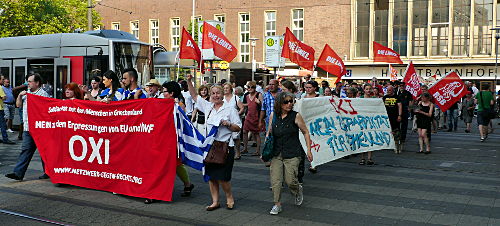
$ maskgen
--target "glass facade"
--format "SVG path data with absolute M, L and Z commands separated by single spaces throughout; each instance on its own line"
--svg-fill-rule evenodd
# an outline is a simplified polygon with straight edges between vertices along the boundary
M 494 27 L 500 27 L 500 1 L 488 0 L 415 0 L 411 1 L 405 0 L 356 0 L 353 7 L 354 19 L 353 42 L 352 40 L 354 58 L 364 58 L 370 56 L 370 45 L 375 41 L 396 51 L 402 56 L 407 56 L 427 58 L 432 57 L 452 57 L 492 56 L 494 45 L 494 31 L 489 30 Z M 495 8 L 497 13 L 493 14 Z

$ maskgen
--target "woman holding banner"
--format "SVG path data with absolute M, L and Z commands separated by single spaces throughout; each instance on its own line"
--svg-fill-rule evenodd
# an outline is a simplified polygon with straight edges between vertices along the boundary
M 83 99 L 83 94 L 81 89 L 80 89 L 78 84 L 73 82 L 68 84 L 64 86 L 65 94 L 65 99 L 73 100 L 76 99 Z
M 97 98 L 92 97 L 90 91 L 86 91 L 86 98 L 90 100 L 95 100 L 103 102 L 109 103 L 109 101 L 118 101 L 122 99 L 122 95 L 118 90 L 120 87 L 120 81 L 116 73 L 111 70 L 107 70 L 103 75 L 103 79 L 102 81 L 106 89 L 103 91 L 101 93 Z
M 428 92 L 424 92 L 426 93 L 421 94 L 421 100 L 418 105 L 418 109 L 415 110 L 416 118 L 417 116 L 416 122 L 418 130 L 419 140 L 419 144 L 420 150 L 416 153 L 422 153 L 429 154 L 431 153 L 430 148 L 430 144 L 429 139 L 427 133 L 431 128 L 433 111 L 434 109 L 434 105 L 431 101 L 431 96 Z M 423 150 L 425 142 L 426 147 L 426 151 Z
M 274 204 L 269 214 L 276 215 L 282 211 L 281 202 L 281 192 L 283 177 L 290 190 L 295 197 L 295 204 L 299 206 L 303 201 L 303 189 L 298 180 L 298 176 L 299 164 L 301 160 L 301 152 L 303 152 L 302 146 L 299 140 L 299 129 L 303 134 L 306 142 L 307 152 L 307 157 L 309 161 L 313 160 L 311 149 L 311 141 L 309 132 L 301 115 L 297 112 L 292 110 L 294 103 L 294 95 L 287 92 L 283 92 L 277 95 L 274 106 L 274 110 L 269 119 L 270 125 L 266 134 L 267 138 L 271 133 L 274 139 L 273 152 L 273 158 L 271 159 L 270 174 L 273 194 Z
M 221 207 L 219 200 L 219 186 L 221 186 L 226 196 L 227 209 L 232 210 L 234 206 L 234 200 L 230 183 L 234 161 L 235 152 L 234 151 L 234 142 L 231 138 L 233 132 L 237 132 L 241 130 L 242 124 L 238 113 L 235 107 L 224 103 L 224 89 L 223 87 L 216 85 L 210 88 L 210 102 L 197 95 L 196 91 L 192 83 L 192 75 L 188 75 L 187 79 L 189 91 L 193 99 L 197 105 L 199 111 L 205 113 L 206 117 L 206 130 L 211 131 L 214 127 L 218 127 L 214 143 L 219 142 L 217 146 L 223 148 L 224 150 L 226 146 L 228 151 L 223 164 L 205 164 L 205 172 L 209 179 L 209 185 L 212 198 L 212 204 L 206 207 L 206 211 L 212 211 Z

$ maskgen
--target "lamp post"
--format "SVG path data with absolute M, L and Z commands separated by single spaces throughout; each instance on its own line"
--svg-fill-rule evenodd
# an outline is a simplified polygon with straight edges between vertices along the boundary
M 497 81 L 498 69 L 498 42 L 500 38 L 500 34 L 498 32 L 500 29 L 500 27 L 494 27 L 496 28 L 492 28 L 489 30 L 495 31 L 495 40 L 496 38 L 495 47 L 495 55 L 496 53 L 495 62 L 495 73 L 494 88 L 495 94 L 496 92 Z
M 252 81 L 256 80 L 255 79 L 256 64 L 255 57 L 255 51 L 256 41 L 260 39 L 258 38 L 249 38 L 250 42 L 251 40 L 252 54 Z

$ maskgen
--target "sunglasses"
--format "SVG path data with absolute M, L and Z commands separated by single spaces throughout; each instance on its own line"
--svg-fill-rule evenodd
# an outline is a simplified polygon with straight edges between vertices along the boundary
M 287 104 L 294 103 L 294 100 L 286 100 L 282 103 L 286 105 Z
M 251 89 L 255 89 L 257 87 L 255 86 L 250 86 L 247 88 Z

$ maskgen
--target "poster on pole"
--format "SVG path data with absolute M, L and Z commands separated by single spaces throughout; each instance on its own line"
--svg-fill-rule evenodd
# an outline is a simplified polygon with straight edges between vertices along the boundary
M 265 39 L 265 51 L 266 55 L 265 62 L 266 66 L 272 68 L 283 68 L 285 65 L 285 58 L 281 57 L 282 48 L 284 40 L 284 36 L 280 35 L 282 36 L 266 36 Z
M 211 25 L 213 26 L 223 33 L 225 33 L 225 26 L 223 22 L 216 21 L 212 20 L 207 20 L 207 21 L 199 21 L 198 24 L 198 45 L 201 50 L 203 60 L 206 61 L 218 61 L 223 60 L 216 56 L 215 55 L 213 49 L 202 49 L 203 25 L 204 22 L 206 22 Z
M 349 155 L 371 151 L 390 149 L 395 149 L 395 144 L 386 110 L 382 99 L 378 98 L 342 98 L 319 97 L 315 98 L 306 98 L 301 100 L 297 107 L 300 113 L 303 117 L 311 138 L 311 150 L 313 155 L 312 168 L 320 165 Z M 301 133 L 300 138 L 302 146 L 306 151 L 305 140 Z

